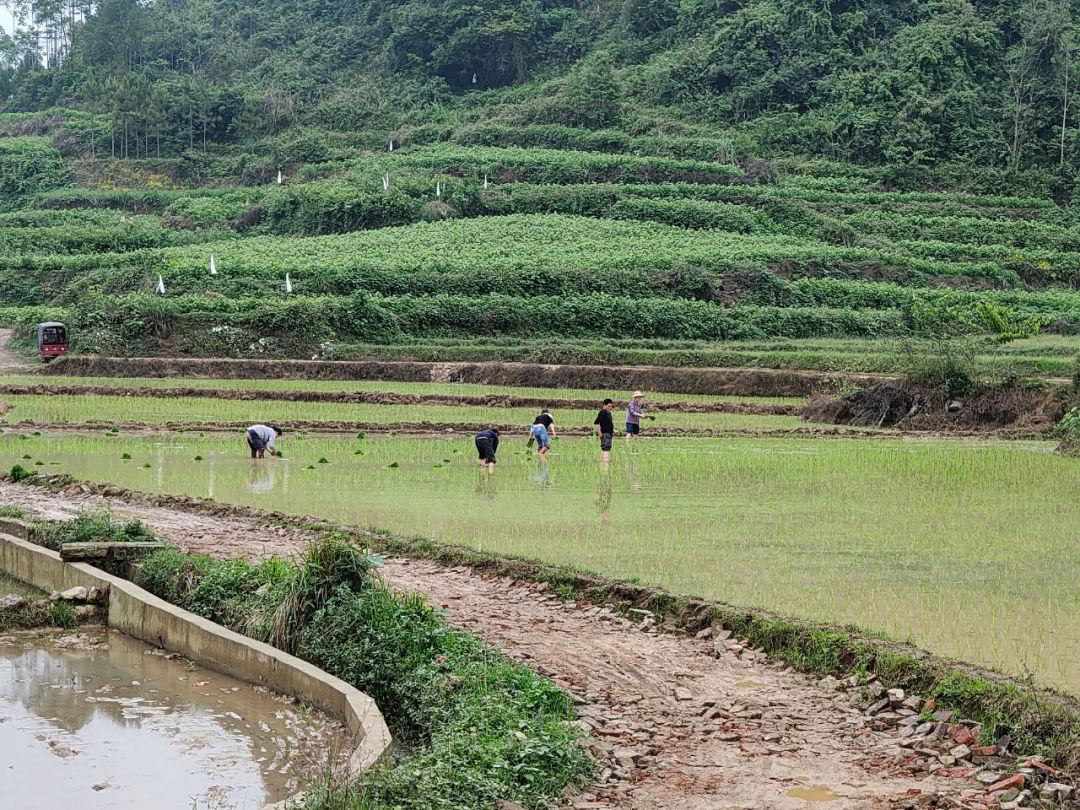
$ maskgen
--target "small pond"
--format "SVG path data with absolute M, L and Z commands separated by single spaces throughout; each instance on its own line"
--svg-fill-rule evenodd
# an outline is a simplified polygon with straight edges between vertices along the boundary
M 350 749 L 342 727 L 317 713 L 310 712 L 260 688 L 201 668 L 104 627 L 78 631 L 41 631 L 0 636 L 0 765 L 3 769 L 3 806 L 28 810 L 53 810 L 60 807 L 175 810 L 251 810 L 288 797 L 302 788 L 307 778 L 322 771 L 327 762 L 342 762 Z

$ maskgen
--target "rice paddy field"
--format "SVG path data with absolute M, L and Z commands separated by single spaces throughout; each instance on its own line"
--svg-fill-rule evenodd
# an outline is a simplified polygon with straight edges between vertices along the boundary
M 86 395 L 4 395 L 9 408 L 3 419 L 9 423 L 33 422 L 44 425 L 95 422 L 136 422 L 158 425 L 170 423 L 214 424 L 259 421 L 270 423 L 308 422 L 353 422 L 371 426 L 425 423 L 438 425 L 461 424 L 521 424 L 523 433 L 536 414 L 537 408 L 500 408 L 430 405 L 392 405 L 261 401 L 254 407 L 251 401 L 226 400 L 198 397 L 169 398 Z M 735 429 L 758 430 L 796 428 L 805 425 L 799 417 L 748 414 L 665 412 L 648 422 L 648 426 L 726 430 Z M 556 412 L 557 425 L 568 428 L 591 428 L 599 408 L 560 410 Z
M 967 442 L 942 440 L 789 438 L 659 439 L 616 444 L 610 467 L 601 466 L 593 439 L 558 439 L 549 460 L 541 461 L 525 447 L 524 436 L 504 439 L 494 476 L 480 470 L 469 438 L 339 437 L 286 436 L 283 458 L 252 464 L 242 435 L 103 436 L 48 432 L 37 435 L 9 431 L 0 436 L 0 463 L 118 484 L 150 492 L 185 494 L 392 530 L 487 551 L 517 554 L 744 605 L 862 628 L 913 641 L 936 652 L 1021 675 L 1030 672 L 1038 682 L 1080 693 L 1080 550 L 1076 544 L 1080 515 L 1080 467 L 1044 442 Z

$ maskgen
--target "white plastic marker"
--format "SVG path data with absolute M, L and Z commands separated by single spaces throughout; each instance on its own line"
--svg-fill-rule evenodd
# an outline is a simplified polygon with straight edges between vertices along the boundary
M 279 169 L 277 173 L 277 184 L 280 185 L 283 183 L 283 179 L 281 170 Z
M 293 290 L 289 273 L 286 273 L 285 280 L 285 287 L 287 293 L 291 294 Z
M 211 254 L 210 259 L 210 274 L 213 276 L 217 275 L 217 272 L 215 258 L 213 254 Z
M 486 192 L 489 188 L 489 183 L 488 176 L 489 175 L 485 174 L 483 184 L 483 188 Z
M 436 196 L 437 198 L 441 198 L 442 193 L 441 186 L 441 181 L 437 181 L 436 192 Z
M 475 85 L 477 84 L 477 75 L 475 72 L 472 76 L 472 84 Z
M 165 287 L 162 276 L 159 273 L 159 277 L 156 289 L 156 293 L 164 295 L 165 293 Z
M 384 191 L 388 191 L 390 186 L 389 173 L 388 175 L 388 171 L 383 177 L 383 185 Z
M 394 151 L 394 143 L 392 139 L 391 139 L 389 143 L 389 151 L 392 152 Z

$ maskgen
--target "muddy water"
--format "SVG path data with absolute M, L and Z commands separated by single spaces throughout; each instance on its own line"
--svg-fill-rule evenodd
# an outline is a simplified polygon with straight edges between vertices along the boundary
M 319 715 L 310 715 L 255 687 L 210 671 L 194 669 L 122 634 L 101 629 L 76 635 L 53 632 L 0 637 L 0 806 L 25 810 L 53 810 L 63 807 L 171 810 L 249 810 L 290 796 L 302 787 L 306 776 L 319 770 L 321 758 L 344 750 L 340 727 Z

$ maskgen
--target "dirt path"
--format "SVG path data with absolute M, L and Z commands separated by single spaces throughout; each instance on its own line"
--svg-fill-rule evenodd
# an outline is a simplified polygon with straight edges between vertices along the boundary
M 384 572 L 394 587 L 422 592 L 447 611 L 450 622 L 475 632 L 516 659 L 557 681 L 573 693 L 603 772 L 597 784 L 571 801 L 577 809 L 626 808 L 637 810 L 729 810 L 759 808 L 786 810 L 824 806 L 838 810 L 924 806 L 983 807 L 958 801 L 962 790 L 971 785 L 958 779 L 916 778 L 907 773 L 905 754 L 893 732 L 873 731 L 843 693 L 834 691 L 728 639 L 693 639 L 659 633 L 646 622 L 640 627 L 602 607 L 567 604 L 547 592 L 546 586 L 481 575 L 466 567 L 450 568 L 429 562 L 397 558 L 387 561 Z M 70 517 L 81 508 L 111 507 L 117 518 L 140 517 L 162 537 L 186 550 L 222 556 L 300 553 L 309 538 L 299 530 L 273 530 L 239 520 L 197 515 L 174 509 L 111 500 L 75 491 L 59 496 L 31 487 L 0 483 L 0 502 L 20 506 L 29 512 L 50 517 Z
M 9 328 L 0 328 L 0 369 L 6 369 L 22 367 L 27 365 L 26 361 L 18 357 L 10 352 L 7 347 L 10 340 L 13 334 L 13 330 Z

